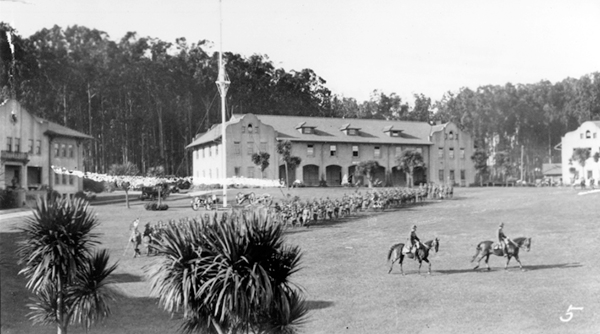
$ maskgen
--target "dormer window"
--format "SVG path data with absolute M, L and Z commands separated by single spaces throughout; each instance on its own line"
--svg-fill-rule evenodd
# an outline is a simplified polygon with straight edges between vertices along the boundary
M 347 135 L 357 135 L 358 132 L 357 129 L 348 129 L 347 131 Z
M 591 137 L 591 132 L 588 130 L 587 129 L 585 136 L 586 139 L 590 139 Z
M 386 126 L 383 130 L 384 133 L 391 137 L 400 137 L 403 130 L 396 129 L 395 130 L 391 124 L 390 126 Z
M 315 133 L 314 129 L 317 127 L 313 125 L 309 125 L 305 122 L 300 122 L 296 127 L 296 128 L 300 133 L 305 134 L 313 134 Z

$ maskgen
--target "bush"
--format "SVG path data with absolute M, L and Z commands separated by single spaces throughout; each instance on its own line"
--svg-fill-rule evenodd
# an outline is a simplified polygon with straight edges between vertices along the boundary
M 8 189 L 1 189 L 0 192 L 0 209 L 7 209 L 16 208 L 17 206 L 17 193 Z
M 145 207 L 146 210 L 153 211 L 165 211 L 169 208 L 167 204 L 163 204 L 159 205 L 158 202 L 153 202 L 149 203 L 146 203 L 144 207 Z
M 61 198 L 61 194 L 57 191 L 51 188 L 47 188 L 47 195 L 46 197 L 48 201 L 54 201 L 60 198 Z
M 87 192 L 101 193 L 105 190 L 104 182 L 98 182 L 87 178 L 83 178 L 83 190 Z

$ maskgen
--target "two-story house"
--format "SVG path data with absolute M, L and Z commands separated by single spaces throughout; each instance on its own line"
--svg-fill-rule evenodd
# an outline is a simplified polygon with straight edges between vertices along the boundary
M 92 139 L 92 137 L 77 131 L 37 117 L 31 114 L 15 100 L 6 100 L 0 104 L 0 160 L 0 188 L 10 188 L 21 189 L 26 192 L 35 190 L 47 186 L 64 195 L 73 195 L 78 191 L 83 189 L 82 179 L 72 176 L 55 174 L 50 166 L 54 165 L 73 170 L 83 170 L 83 141 Z

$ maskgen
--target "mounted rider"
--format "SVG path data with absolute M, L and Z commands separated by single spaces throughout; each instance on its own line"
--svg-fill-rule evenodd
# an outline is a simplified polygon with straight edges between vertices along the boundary
M 508 255 L 508 243 L 510 243 L 515 247 L 519 247 L 514 242 L 505 235 L 503 231 L 504 223 L 500 223 L 498 228 L 497 235 L 499 243 L 500 248 L 503 250 L 504 256 L 505 257 L 509 256 Z
M 420 247 L 421 243 L 419 238 L 417 237 L 416 232 L 417 226 L 413 225 L 411 229 L 410 236 L 409 236 L 407 245 L 404 248 L 404 254 L 412 254 L 414 259 L 416 259 L 416 252 Z

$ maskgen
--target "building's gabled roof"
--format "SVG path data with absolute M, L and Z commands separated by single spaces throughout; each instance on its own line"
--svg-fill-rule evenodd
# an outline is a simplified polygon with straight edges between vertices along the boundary
M 46 131 L 43 133 L 50 136 L 66 137 L 84 139 L 94 139 L 93 137 L 75 130 L 69 128 L 50 121 L 45 120 L 34 116 L 36 120 L 46 126 Z
M 548 163 L 542 165 L 542 171 L 543 175 L 550 176 L 555 175 L 562 175 L 562 165 L 559 163 Z
M 186 149 L 189 149 L 199 145 L 211 142 L 217 142 L 221 140 L 221 128 L 222 124 L 215 124 L 206 132 L 197 136 L 193 141 L 193 142 L 186 146 Z M 240 121 L 241 117 L 237 117 L 235 115 L 229 119 L 226 123 L 226 125 L 237 123 Z
M 337 142 L 360 143 L 372 143 L 414 145 L 429 145 L 433 144 L 428 140 L 432 126 L 424 122 L 392 121 L 384 120 L 362 119 L 351 119 L 316 117 L 296 116 L 264 115 L 254 115 L 263 123 L 272 126 L 277 133 L 277 139 L 304 142 Z M 312 134 L 302 134 L 297 131 L 297 125 L 303 122 L 311 124 L 318 124 L 318 126 Z M 395 131 L 402 131 L 400 136 L 392 137 L 383 130 L 391 125 Z M 347 135 L 341 130 L 348 129 L 360 129 L 359 135 Z

